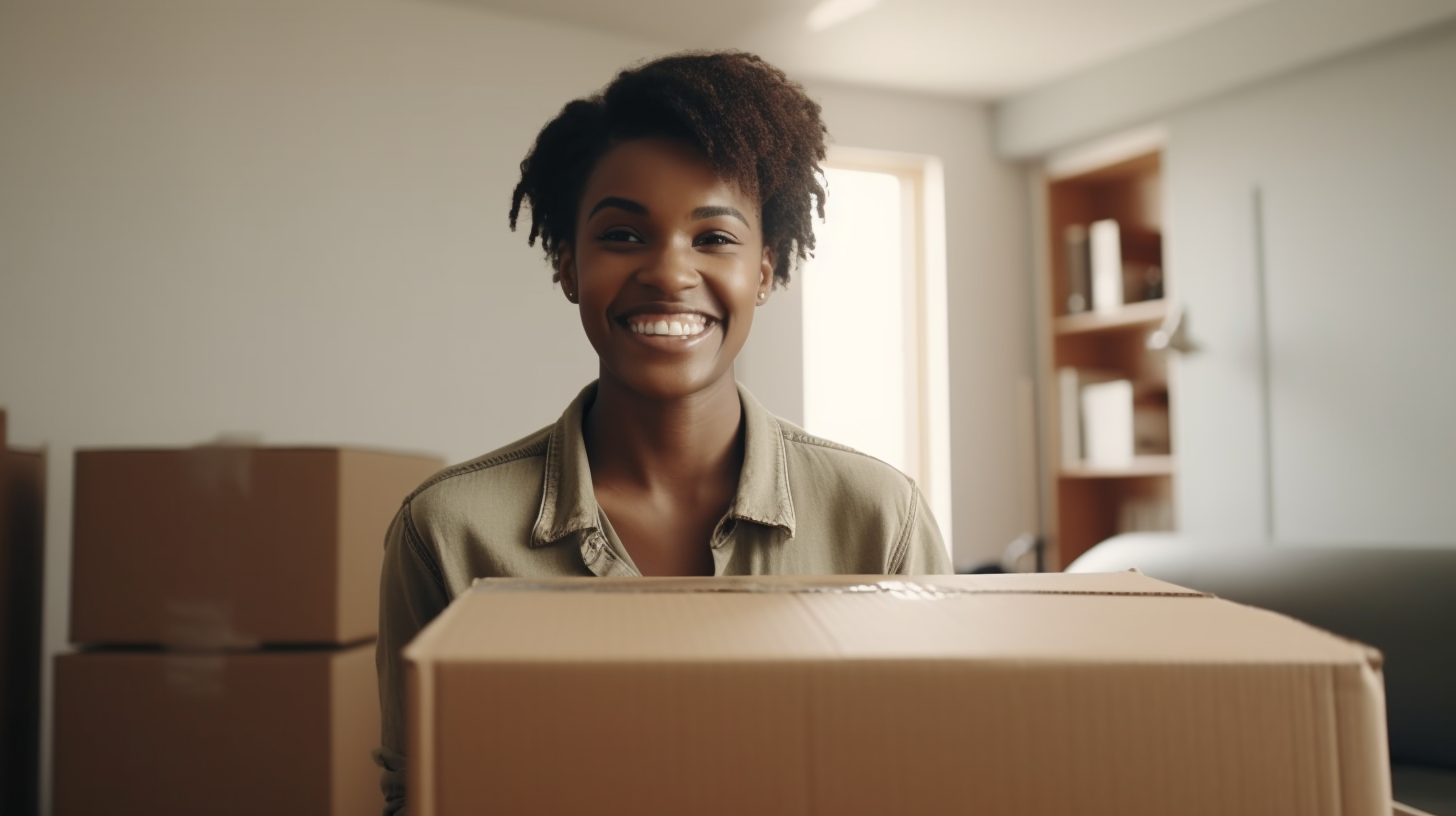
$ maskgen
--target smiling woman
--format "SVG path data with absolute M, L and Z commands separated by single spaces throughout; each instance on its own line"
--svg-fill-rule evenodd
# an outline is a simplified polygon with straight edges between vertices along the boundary
M 733 367 L 759 309 L 813 249 L 812 215 L 823 212 L 822 162 L 826 135 L 817 104 L 781 72 L 748 53 L 702 53 L 672 56 L 621 73 L 601 94 L 571 102 L 542 130 L 525 161 L 512 203 L 511 226 L 528 204 L 531 243 L 538 239 L 599 360 L 599 373 L 555 423 L 524 439 L 433 476 L 403 502 L 387 537 L 377 657 L 384 731 L 376 759 L 385 770 L 386 813 L 404 807 L 403 646 L 477 577 L 937 573 L 949 571 L 948 557 L 939 530 L 917 485 L 893 466 L 809 434 L 767 412 L 736 380 Z

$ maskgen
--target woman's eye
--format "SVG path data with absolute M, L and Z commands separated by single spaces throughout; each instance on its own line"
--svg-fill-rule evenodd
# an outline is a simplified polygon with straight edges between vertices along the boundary
M 626 229 L 617 228 L 608 230 L 603 233 L 599 236 L 599 240 L 610 242 L 642 243 L 641 238 L 631 231 Z
M 699 237 L 696 243 L 699 245 L 732 245 L 738 243 L 733 237 L 727 234 L 714 232 L 716 233 L 709 233 Z

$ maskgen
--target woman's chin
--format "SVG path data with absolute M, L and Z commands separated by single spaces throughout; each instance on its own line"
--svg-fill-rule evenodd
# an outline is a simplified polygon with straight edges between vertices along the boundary
M 615 372 L 604 368 L 601 374 L 603 380 L 610 379 L 616 385 L 643 398 L 663 402 L 668 402 L 690 398 L 728 386 L 736 392 L 735 380 L 731 366 L 726 371 L 704 370 L 696 366 L 670 365 L 638 367 L 629 372 Z

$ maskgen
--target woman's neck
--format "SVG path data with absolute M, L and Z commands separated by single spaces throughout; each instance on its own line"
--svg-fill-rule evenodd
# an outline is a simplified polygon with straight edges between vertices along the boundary
M 594 483 L 609 482 L 631 490 L 678 492 L 702 487 L 707 483 L 730 480 L 735 484 L 742 465 L 742 408 L 734 378 L 730 375 L 703 391 L 681 399 L 666 401 L 653 399 L 631 391 L 607 376 L 600 379 L 595 399 L 586 411 L 583 431 Z

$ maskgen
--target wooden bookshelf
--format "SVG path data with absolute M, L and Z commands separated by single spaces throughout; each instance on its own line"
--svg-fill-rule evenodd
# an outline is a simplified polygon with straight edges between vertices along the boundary
M 1075 314 L 1064 314 L 1054 317 L 1054 332 L 1059 336 L 1071 335 L 1112 330 L 1157 327 L 1167 318 L 1168 310 L 1164 298 L 1125 304 L 1121 309 L 1115 312 L 1103 313 L 1087 311 Z
M 1173 527 L 1173 500 L 1177 466 L 1169 429 L 1176 398 L 1164 351 L 1148 348 L 1148 337 L 1165 323 L 1170 313 L 1169 279 L 1162 255 L 1161 150 L 1154 145 L 1131 155 L 1059 175 L 1044 171 L 1038 183 L 1043 208 L 1038 229 L 1045 249 L 1039 283 L 1041 319 L 1040 367 L 1044 456 L 1042 463 L 1048 569 L 1062 569 L 1095 544 L 1122 531 Z M 1081 414 L 1080 392 L 1063 398 L 1061 370 L 1077 368 L 1079 384 L 1084 372 L 1131 382 L 1135 451 L 1117 464 L 1089 462 L 1075 438 L 1063 440 L 1065 405 Z M 1102 219 L 1116 220 L 1120 237 L 1123 306 L 1093 310 L 1087 279 L 1086 251 L 1076 235 Z M 1072 432 L 1084 436 L 1087 429 L 1073 416 Z M 1074 272 L 1084 275 L 1082 285 L 1073 285 Z

